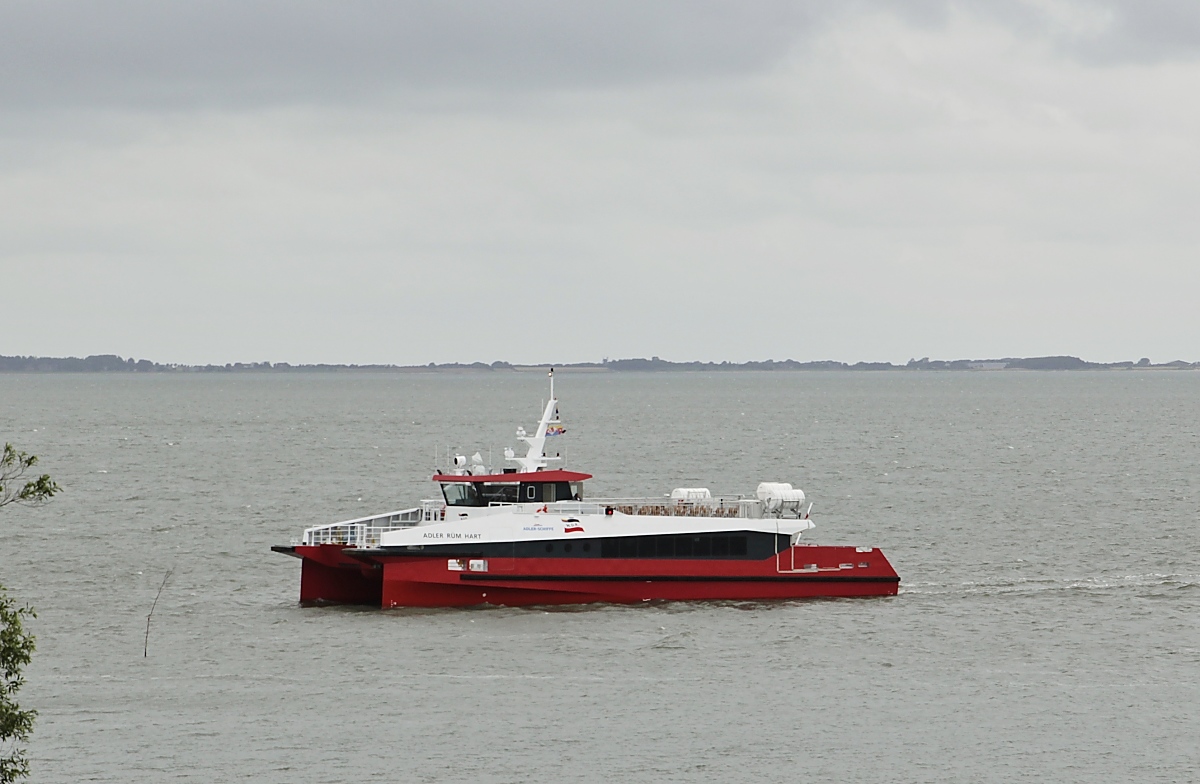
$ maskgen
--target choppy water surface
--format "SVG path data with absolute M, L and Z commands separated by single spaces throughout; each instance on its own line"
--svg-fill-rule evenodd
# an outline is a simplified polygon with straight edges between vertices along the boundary
M 499 455 L 519 423 L 530 427 L 545 393 L 543 375 L 0 376 L 0 436 L 40 456 L 65 493 L 42 510 L 0 509 L 0 582 L 37 606 L 39 649 L 21 700 L 41 712 L 31 750 L 37 781 L 476 782 L 571 781 L 1191 781 L 1200 778 L 1200 615 L 1200 373 L 1113 373 L 560 375 L 568 466 L 594 473 L 591 495 L 661 494 L 681 485 L 750 493 L 760 480 L 794 481 L 816 501 L 814 541 L 881 546 L 903 576 L 901 594 L 894 599 L 393 612 L 296 606 L 300 562 L 268 551 L 310 525 L 404 507 L 433 491 L 428 481 L 435 443 Z M 142 656 L 145 617 L 163 574 L 176 569 L 155 613 L 148 659 Z

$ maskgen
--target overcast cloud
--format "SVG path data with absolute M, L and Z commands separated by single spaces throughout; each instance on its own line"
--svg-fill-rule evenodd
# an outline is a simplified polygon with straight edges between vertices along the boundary
M 1200 104 L 1200 5 L 1193 2 L 626 3 L 140 2 L 0 2 L 0 286 L 6 325 L 0 354 L 113 354 L 180 362 L 272 361 L 315 362 L 579 361 L 654 355 L 680 360 L 945 358 L 1074 353 L 1096 360 L 1200 358 Z

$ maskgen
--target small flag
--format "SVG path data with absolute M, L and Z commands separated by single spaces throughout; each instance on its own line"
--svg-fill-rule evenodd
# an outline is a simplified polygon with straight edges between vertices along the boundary
M 566 430 L 564 426 L 560 425 L 548 425 L 545 435 L 549 437 L 565 434 Z

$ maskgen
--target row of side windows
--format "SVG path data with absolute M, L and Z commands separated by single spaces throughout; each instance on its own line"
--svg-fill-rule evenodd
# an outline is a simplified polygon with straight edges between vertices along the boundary
M 743 535 L 670 535 L 623 537 L 601 539 L 601 558 L 663 558 L 686 557 L 741 557 L 747 555 L 747 537 Z
M 506 542 L 461 543 L 430 546 L 437 549 L 483 556 L 528 558 L 547 557 L 600 558 L 745 558 L 758 560 L 786 550 L 789 544 L 789 536 L 755 532 L 729 532 L 705 534 L 676 534 L 617 537 L 576 538 Z

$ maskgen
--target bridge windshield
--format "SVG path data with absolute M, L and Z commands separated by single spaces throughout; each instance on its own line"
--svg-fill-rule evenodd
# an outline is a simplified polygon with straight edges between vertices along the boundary
M 485 484 L 479 486 L 479 491 L 483 505 L 496 503 L 511 504 L 519 502 L 519 486 L 516 484 Z
M 452 506 L 466 506 L 481 507 L 499 503 L 504 504 L 518 503 L 519 499 L 518 492 L 520 487 L 515 483 L 500 484 L 476 482 L 446 482 L 441 485 L 447 505 Z
M 442 484 L 442 491 L 448 506 L 480 506 L 485 505 L 481 498 L 474 484 L 467 482 L 448 482 Z

